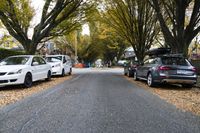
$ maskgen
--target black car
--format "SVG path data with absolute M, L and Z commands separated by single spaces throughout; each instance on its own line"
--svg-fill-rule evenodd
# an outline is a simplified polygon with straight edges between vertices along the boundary
M 135 72 L 134 77 L 135 80 L 139 79 L 146 80 L 148 85 L 151 86 L 153 86 L 159 83 L 160 83 L 181 84 L 184 88 L 185 87 L 191 88 L 197 81 L 197 76 L 195 67 L 192 66 L 190 62 L 181 55 L 173 54 L 169 54 L 159 55 L 159 54 L 155 56 L 150 56 L 144 63 L 137 67 Z
M 127 75 L 129 77 L 133 77 L 137 66 L 138 66 L 139 63 L 137 61 L 133 60 L 128 60 L 124 65 L 124 75 Z

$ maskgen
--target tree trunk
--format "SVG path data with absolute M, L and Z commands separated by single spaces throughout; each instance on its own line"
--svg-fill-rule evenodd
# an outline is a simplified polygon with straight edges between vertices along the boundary
M 34 55 L 37 49 L 37 44 L 34 42 L 30 40 L 27 41 L 22 43 L 22 45 L 24 49 L 26 54 L 30 55 Z M 27 45 L 28 44 L 30 45 Z
M 175 54 L 183 54 L 184 57 L 188 57 L 188 49 L 191 42 L 187 37 L 181 37 L 177 38 L 174 38 L 175 41 L 171 42 L 171 40 L 165 40 L 168 46 L 171 47 L 172 53 Z

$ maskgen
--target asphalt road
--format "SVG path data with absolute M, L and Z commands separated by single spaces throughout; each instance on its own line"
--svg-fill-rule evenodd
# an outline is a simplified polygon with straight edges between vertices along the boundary
M 75 70 L 75 75 L 71 80 L 38 94 L 36 94 L 19 102 L 0 109 L 0 133 L 200 133 L 200 117 L 193 115 L 188 112 L 182 112 L 172 105 L 167 103 L 163 100 L 144 89 L 137 86 L 127 80 L 123 77 L 121 69 L 107 69 L 105 70 L 87 69 Z

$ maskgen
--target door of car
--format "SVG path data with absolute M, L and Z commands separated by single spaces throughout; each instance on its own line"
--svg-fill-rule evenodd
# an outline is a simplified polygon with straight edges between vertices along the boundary
M 149 59 L 145 60 L 147 61 L 143 61 L 145 62 L 139 65 L 141 66 L 138 66 L 137 71 L 137 73 L 138 77 L 145 78 L 145 74 L 147 70 L 149 63 Z
M 148 73 L 149 71 L 154 73 L 155 71 L 156 66 L 159 65 L 160 61 L 160 59 L 158 58 L 152 58 L 148 59 L 148 60 L 144 66 L 143 73 L 143 77 L 147 79 Z
M 45 78 L 46 78 L 48 70 L 46 62 L 40 57 L 34 57 L 32 63 L 32 71 L 33 75 L 32 73 L 33 77 L 33 81 L 39 80 Z
M 139 69 L 140 73 L 140 77 L 145 78 L 147 78 L 147 75 L 150 69 L 154 66 L 155 62 L 156 59 L 152 58 L 150 58 L 146 60 L 143 65 L 139 68 L 140 70 Z
M 42 78 L 46 78 L 47 76 L 47 75 L 49 68 L 46 62 L 43 58 L 39 57 L 37 57 L 38 59 L 39 64 L 40 68 L 40 77 Z
M 63 59 L 63 63 L 65 64 L 64 67 L 65 65 L 65 70 L 66 72 L 70 72 L 71 66 L 71 60 L 68 56 L 64 56 Z
M 65 70 L 65 73 L 69 71 L 68 69 L 66 57 L 64 56 L 63 55 L 62 60 L 63 66 Z
M 32 73 L 32 80 L 35 81 L 39 79 L 40 77 L 40 68 L 39 63 L 37 57 L 33 57 L 31 65 Z

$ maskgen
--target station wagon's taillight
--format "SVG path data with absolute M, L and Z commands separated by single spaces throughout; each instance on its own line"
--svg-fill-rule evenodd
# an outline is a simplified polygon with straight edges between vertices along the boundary
M 166 66 L 160 66 L 159 65 L 158 70 L 163 71 L 167 70 L 171 70 L 173 68 Z
M 193 72 L 197 72 L 197 70 L 194 66 L 192 69 Z

